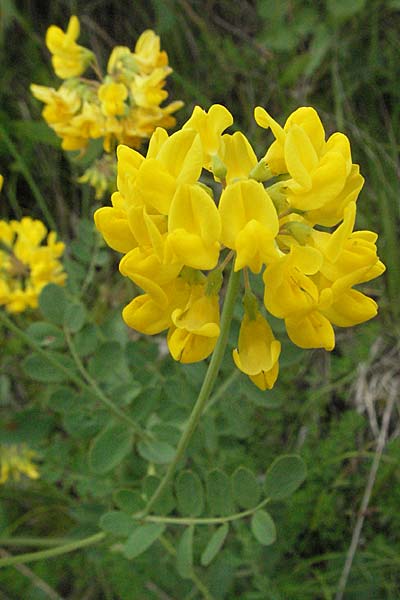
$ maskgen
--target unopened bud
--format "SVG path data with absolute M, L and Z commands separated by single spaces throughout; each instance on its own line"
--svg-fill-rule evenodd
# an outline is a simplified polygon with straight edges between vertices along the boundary
M 300 245 L 305 245 L 307 242 L 312 232 L 312 227 L 305 223 L 297 221 L 292 221 L 285 224 L 285 230 L 293 237 L 298 241 Z
M 285 182 L 279 182 L 265 189 L 268 193 L 275 207 L 278 214 L 279 215 L 287 210 L 290 206 L 286 196 L 286 191 Z
M 222 181 L 225 180 L 225 179 L 227 172 L 227 168 L 226 166 L 221 159 L 216 153 L 212 157 L 212 171 L 215 177 Z
M 261 182 L 267 181 L 273 177 L 273 175 L 270 169 L 264 160 L 260 160 L 254 168 L 250 171 L 249 178 Z

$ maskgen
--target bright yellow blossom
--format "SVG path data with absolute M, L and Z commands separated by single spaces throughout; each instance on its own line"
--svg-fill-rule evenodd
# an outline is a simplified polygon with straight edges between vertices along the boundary
M 244 271 L 245 293 L 245 313 L 240 330 L 238 347 L 233 354 L 234 363 L 262 390 L 272 388 L 278 376 L 280 347 L 252 292 L 248 270 L 263 277 L 265 307 L 270 314 L 284 321 L 289 339 L 300 347 L 333 349 L 335 344 L 334 325 L 346 327 L 371 319 L 377 312 L 376 302 L 353 287 L 379 276 L 385 270 L 376 252 L 376 235 L 368 231 L 354 231 L 357 196 L 363 181 L 357 165 L 352 164 L 349 140 L 342 134 L 333 134 L 326 142 L 323 126 L 315 110 L 305 106 L 292 114 L 283 129 L 262 109 L 256 109 L 257 122 L 273 129 L 276 139 L 260 161 L 243 133 L 224 133 L 232 118 L 228 110 L 216 104 L 206 112 L 197 106 L 182 129 L 169 136 L 165 129 L 157 128 L 151 138 L 146 156 L 124 145 L 118 147 L 117 191 L 112 196 L 112 206 L 100 208 L 95 214 L 96 225 L 110 246 L 124 254 L 120 262 L 120 271 L 144 291 L 123 308 L 123 318 L 128 325 L 145 334 L 154 335 L 168 329 L 167 344 L 173 359 L 186 363 L 203 360 L 211 354 L 219 336 L 219 292 L 223 283 L 223 268 L 233 258 L 235 271 Z M 200 179 L 204 168 L 215 176 L 211 188 Z M 122 51 L 115 58 L 115 67 L 128 56 Z M 276 175 L 281 176 L 271 184 L 270 179 Z
M 160 49 L 160 38 L 152 30 L 147 30 L 138 38 L 134 52 L 124 46 L 117 46 L 112 50 L 108 62 L 106 75 L 102 76 L 98 62 L 92 52 L 77 44 L 80 26 L 77 16 L 71 16 L 66 33 L 54 25 L 49 27 L 46 36 L 46 43 L 52 54 L 52 62 L 57 75 L 65 80 L 58 90 L 48 87 L 31 84 L 31 93 L 45 105 L 42 114 L 44 119 L 61 139 L 63 150 L 85 152 L 91 139 L 102 138 L 104 154 L 112 156 L 118 143 L 138 149 L 152 134 L 158 126 L 169 130 L 177 121 L 173 115 L 183 104 L 180 100 L 161 106 L 168 96 L 165 86 L 168 75 L 172 72 L 166 52 Z M 89 169 L 79 180 L 95 187 L 97 198 L 113 186 L 114 180 L 111 169 L 102 172 L 100 177 L 96 166 L 93 171 Z M 90 63 L 98 79 L 80 78 Z M 104 181 L 108 171 L 109 179 Z
M 172 312 L 171 318 L 173 323 L 169 330 L 167 340 L 169 349 L 174 359 L 183 363 L 188 363 L 197 362 L 206 358 L 211 354 L 214 348 L 220 332 L 219 323 L 219 307 L 217 295 L 207 295 L 205 292 L 205 287 L 201 285 L 193 286 L 191 294 L 186 306 L 183 308 L 178 308 Z
M 98 90 L 98 96 L 101 102 L 101 108 L 103 113 L 107 116 L 123 115 L 127 107 L 124 102 L 128 95 L 128 91 L 126 87 L 123 83 L 109 82 L 101 85 Z
M 303 107 L 295 111 L 287 120 L 284 128 L 280 127 L 264 109 L 258 106 L 255 110 L 255 117 L 258 124 L 263 127 L 271 127 L 276 139 L 267 152 L 264 159 L 274 175 L 288 174 L 288 178 L 280 184 L 291 208 L 302 211 L 314 223 L 330 226 L 337 224 L 342 218 L 344 208 L 352 201 L 356 200 L 364 181 L 359 172 L 358 165 L 353 165 L 348 137 L 341 133 L 334 133 L 325 142 L 325 132 L 317 113 L 312 107 Z
M 256 273 L 260 271 L 262 264 L 279 256 L 275 242 L 279 227 L 278 217 L 270 197 L 261 183 L 249 179 L 228 185 L 221 195 L 219 210 L 222 224 L 221 241 L 229 248 L 236 250 L 235 270 L 239 270 L 246 266 Z
M 43 287 L 49 283 L 55 283 L 61 285 L 65 283 L 66 275 L 59 260 L 64 250 L 64 243 L 56 241 L 56 234 L 52 232 L 48 233 L 42 222 L 25 216 L 21 221 L 0 222 L 0 303 L 10 312 L 21 312 L 29 308 L 36 308 L 38 304 L 38 297 Z M 46 244 L 42 243 L 46 238 Z
M 48 28 L 46 35 L 46 44 L 52 55 L 52 62 L 55 72 L 60 78 L 65 79 L 81 75 L 85 70 L 92 59 L 93 53 L 85 47 L 81 46 L 76 43 L 80 33 L 80 25 L 77 16 L 71 16 L 65 33 L 58 27 L 53 25 Z
M 31 479 L 36 479 L 40 476 L 37 467 L 32 460 L 36 457 L 36 453 L 28 448 L 24 445 L 20 445 L 14 444 L 10 445 L 0 444 L 0 485 L 8 481 L 7 480 L 12 479 L 19 481 L 22 474 L 27 476 Z
M 272 388 L 277 378 L 279 370 L 279 365 L 278 361 L 281 349 L 281 343 L 274 338 L 271 328 L 265 318 L 257 311 L 255 315 L 245 314 L 241 324 L 238 343 L 238 349 L 233 350 L 233 358 L 236 365 L 241 371 L 248 375 L 253 382 L 262 390 L 268 389 Z

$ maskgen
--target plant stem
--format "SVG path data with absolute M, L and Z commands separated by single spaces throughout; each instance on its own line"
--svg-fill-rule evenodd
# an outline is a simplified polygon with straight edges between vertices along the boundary
M 1 559 L 0 560 L 0 568 L 17 564 L 23 564 L 49 558 L 67 553 L 92 545 L 101 541 L 105 538 L 105 533 L 101 532 L 83 539 L 68 543 L 58 547 L 46 550 L 18 555 Z
M 74 361 L 82 375 L 98 399 L 120 418 L 127 422 L 136 434 L 142 439 L 149 439 L 150 436 L 139 427 L 135 422 L 116 406 L 114 404 L 102 391 L 97 384 L 97 383 L 90 375 L 87 371 L 75 349 L 69 330 L 65 327 L 64 330 L 65 336 L 69 350 Z
M 146 522 L 162 523 L 174 525 L 181 525 L 186 526 L 200 524 L 198 525 L 217 524 L 222 524 L 244 518 L 251 515 L 266 505 L 271 500 L 267 497 L 263 501 L 253 508 L 224 517 L 200 518 L 194 518 L 186 517 L 180 518 L 148 515 L 142 519 Z
M 30 172 L 21 155 L 4 128 L 0 124 L 0 135 L 10 152 L 17 162 L 21 171 L 31 190 L 34 197 L 47 221 L 47 224 L 55 231 L 57 231 L 57 226 L 47 206 L 47 204 L 41 192 L 32 177 Z
M 235 272 L 233 264 L 232 267 L 222 313 L 221 320 L 220 333 L 203 383 L 197 399 L 178 444 L 177 450 L 175 455 L 158 487 L 148 502 L 141 516 L 147 516 L 156 501 L 157 501 L 172 478 L 179 462 L 182 458 L 190 440 L 197 426 L 215 383 L 226 348 L 232 318 L 237 294 L 240 282 L 240 271 Z
M 50 353 L 44 350 L 31 338 L 8 318 L 3 311 L 0 310 L 0 319 L 8 329 L 17 335 L 38 354 L 42 356 L 49 363 L 57 369 L 65 374 L 68 378 L 71 381 L 81 389 L 88 391 L 95 395 L 102 403 L 106 405 L 113 414 L 121 420 L 128 424 L 134 432 L 137 435 L 142 439 L 148 439 L 149 436 L 136 424 L 136 422 L 127 415 L 107 397 L 103 393 L 96 383 L 91 380 L 89 385 L 77 375 L 63 365 Z
M 0 537 L 0 546 L 5 546 L 24 547 L 28 546 L 45 547 L 58 546 L 63 545 L 66 543 L 73 542 L 76 540 L 63 538 L 29 537 Z

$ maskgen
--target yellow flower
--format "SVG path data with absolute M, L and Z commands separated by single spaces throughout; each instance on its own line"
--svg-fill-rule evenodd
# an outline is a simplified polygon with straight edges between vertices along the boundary
M 197 185 L 182 184 L 177 190 L 171 203 L 168 219 L 168 242 L 174 253 L 183 264 L 198 269 L 211 269 L 215 267 L 218 260 L 220 248 L 221 220 L 216 205 L 207 192 Z
M 165 239 L 164 237 L 162 249 L 164 255 L 160 256 L 154 248 L 148 247 L 137 247 L 127 253 L 122 259 L 119 266 L 121 273 L 129 278 L 151 296 L 157 304 L 168 306 L 168 298 L 163 289 L 164 286 L 176 279 L 182 269 L 183 263 L 173 259 L 169 261 L 169 257 L 164 254 L 165 248 Z
M 317 249 L 305 246 L 293 246 L 289 254 L 268 266 L 263 275 L 265 286 L 264 302 L 268 311 L 276 317 L 285 319 L 285 324 L 288 335 L 292 342 L 303 348 L 317 348 L 322 347 L 328 350 L 332 350 L 335 344 L 334 331 L 328 319 L 322 314 L 322 310 L 331 302 L 331 296 L 328 290 L 321 292 L 311 276 L 317 274 L 322 264 L 322 255 Z
M 143 294 L 136 297 L 123 309 L 122 314 L 124 320 L 128 326 L 138 331 L 147 335 L 155 335 L 169 328 L 172 324 L 172 320 L 171 316 L 174 310 L 185 307 L 190 295 L 190 285 L 181 278 L 177 278 L 161 288 L 167 301 L 160 304 L 149 294 Z
M 248 178 L 252 170 L 257 164 L 257 158 L 250 144 L 245 136 L 240 132 L 236 132 L 232 135 L 226 134 L 222 136 L 221 159 L 227 170 L 226 177 L 225 177 L 227 184 L 234 183 L 235 181 Z
M 127 108 L 124 102 L 128 95 L 128 91 L 126 87 L 123 83 L 109 82 L 101 85 L 98 90 L 98 96 L 101 102 L 101 108 L 105 116 L 123 115 Z
M 236 250 L 235 271 L 247 266 L 255 273 L 259 272 L 263 263 L 278 257 L 275 241 L 279 227 L 278 217 L 274 206 L 268 194 L 262 184 L 252 180 L 242 180 L 227 186 L 221 195 L 219 209 L 222 225 L 221 242 L 229 248 Z
M 56 241 L 56 236 L 54 232 L 48 233 L 45 227 L 41 221 L 25 217 L 20 221 L 0 222 L 0 305 L 4 305 L 9 312 L 21 312 L 29 308 L 36 308 L 38 304 L 38 297 L 43 287 L 49 283 L 64 284 L 66 277 L 59 259 L 64 251 L 64 243 Z M 46 245 L 41 244 L 47 236 Z
M 143 73 L 149 73 L 157 68 L 166 66 L 168 63 L 168 57 L 166 51 L 160 51 L 160 38 L 151 30 L 146 30 L 139 37 L 135 45 L 134 58 L 140 69 Z
M 278 375 L 279 369 L 279 364 L 278 362 L 281 349 L 281 343 L 274 338 L 270 325 L 258 310 L 255 315 L 245 314 L 242 321 L 239 334 L 238 349 L 233 350 L 233 357 L 236 367 L 249 376 L 252 381 L 262 390 L 271 389 L 274 385 Z
M 223 131 L 233 123 L 233 118 L 230 112 L 222 105 L 216 104 L 211 106 L 208 112 L 196 105 L 191 116 L 181 129 L 192 129 L 199 133 L 204 153 L 203 166 L 212 171 L 212 159 L 217 154 L 221 144 L 222 135 Z
M 213 295 L 209 296 L 205 294 L 205 286 L 198 285 L 193 287 L 191 295 L 185 307 L 174 310 L 171 316 L 173 324 L 169 330 L 167 340 L 169 349 L 174 359 L 183 363 L 189 363 L 201 361 L 209 356 L 213 350 L 220 332 L 219 323 L 219 312 L 218 295 Z
M 288 174 L 290 178 L 280 184 L 280 188 L 286 195 L 291 209 L 303 211 L 310 222 L 330 226 L 334 225 L 342 219 L 344 210 L 348 203 L 356 199 L 364 181 L 357 165 L 352 164 L 349 139 L 342 133 L 334 133 L 325 142 L 325 131 L 316 111 L 310 107 L 298 108 L 287 120 L 283 129 L 262 107 L 256 107 L 255 118 L 258 124 L 264 128 L 271 127 L 276 139 L 265 155 L 265 160 L 273 174 Z
M 133 80 L 130 86 L 130 90 L 134 101 L 137 106 L 144 108 L 151 108 L 154 106 L 159 106 L 168 96 L 168 92 L 162 88 L 165 84 L 165 78 L 173 71 L 168 67 L 156 69 L 147 75 L 134 75 Z
M 53 25 L 48 28 L 46 35 L 46 44 L 52 55 L 52 62 L 55 72 L 60 78 L 65 79 L 78 76 L 82 74 L 92 59 L 93 53 L 84 47 L 77 44 L 76 41 L 79 37 L 80 29 L 79 19 L 75 16 L 71 16 L 66 32 L 62 31 L 59 27 Z
M 144 291 L 123 309 L 123 318 L 128 325 L 145 334 L 153 335 L 168 329 L 167 343 L 173 359 L 186 363 L 203 360 L 212 353 L 219 335 L 219 292 L 222 286 L 224 266 L 234 258 L 234 271 L 245 270 L 245 315 L 241 324 L 238 347 L 233 353 L 234 362 L 261 390 L 272 389 L 278 375 L 280 347 L 250 290 L 253 278 L 248 276 L 248 268 L 256 275 L 264 268 L 264 303 L 268 312 L 284 321 L 289 339 L 299 347 L 333 349 L 335 344 L 334 325 L 346 327 L 367 320 L 376 314 L 377 303 L 352 287 L 379 276 L 385 268 L 377 256 L 374 233 L 367 231 L 353 231 L 357 196 L 363 181 L 357 166 L 352 164 L 349 141 L 339 132 L 325 141 L 325 131 L 314 109 L 304 107 L 292 113 L 283 129 L 262 109 L 255 111 L 258 123 L 272 128 L 277 139 L 260 162 L 243 133 L 222 134 L 231 123 L 231 114 L 221 105 L 213 105 L 207 112 L 197 107 L 183 128 L 170 136 L 164 128 L 157 128 L 151 137 L 146 156 L 122 144 L 118 148 L 117 192 L 112 195 L 112 207 L 104 207 L 95 212 L 95 222 L 109 245 L 124 254 L 120 262 L 120 271 Z M 139 129 L 132 123 L 125 132 L 135 144 L 146 124 L 145 113 Z M 203 169 L 210 170 L 215 178 L 210 187 L 201 180 Z M 267 187 L 272 174 L 280 175 L 279 179 Z M 121 51 L 121 58 L 115 57 L 115 65 L 128 55 Z M 231 249 L 220 259 L 220 252 Z
M 19 480 L 22 473 L 32 479 L 37 479 L 39 475 L 38 469 L 32 460 L 36 455 L 35 451 L 29 450 L 25 445 L 8 445 L 0 444 L 0 484 L 4 484 L 9 479 Z

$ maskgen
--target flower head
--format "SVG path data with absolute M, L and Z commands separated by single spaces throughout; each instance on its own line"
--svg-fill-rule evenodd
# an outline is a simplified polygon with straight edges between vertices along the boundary
M 186 363 L 203 360 L 211 354 L 220 335 L 219 298 L 225 265 L 233 258 L 235 271 L 244 272 L 245 292 L 245 314 L 241 324 L 237 349 L 233 353 L 234 363 L 262 390 L 272 388 L 278 376 L 281 346 L 252 293 L 249 272 L 262 275 L 264 286 L 264 306 L 270 314 L 284 321 L 289 338 L 299 347 L 333 349 L 335 342 L 334 325 L 345 327 L 363 322 L 376 314 L 376 302 L 353 287 L 381 275 L 385 268 L 376 253 L 376 235 L 368 231 L 354 231 L 356 200 L 362 179 L 357 166 L 352 164 L 349 142 L 343 134 L 335 134 L 326 141 L 323 126 L 315 110 L 307 107 L 296 110 L 282 129 L 263 109 L 256 109 L 256 119 L 261 126 L 270 127 L 277 139 L 259 160 L 246 137 L 241 132 L 223 133 L 233 117 L 222 105 L 214 105 L 206 112 L 197 106 L 182 129 L 170 136 L 160 127 L 153 133 L 146 156 L 125 146 L 118 147 L 118 191 L 112 195 L 112 206 L 100 208 L 95 214 L 96 225 L 110 246 L 124 254 L 120 263 L 120 271 L 144 291 L 123 309 L 123 317 L 128 325 L 145 334 L 156 334 L 168 329 L 167 342 L 173 359 Z M 215 180 L 210 187 L 201 180 L 203 170 L 211 172 Z
M 43 287 L 49 283 L 55 283 L 61 285 L 65 283 L 66 275 L 59 260 L 64 250 L 64 244 L 57 241 L 55 232 L 47 233 L 46 228 L 42 222 L 25 216 L 21 221 L 0 221 L 0 303 L 10 312 L 18 313 L 30 308 L 36 308 L 38 304 L 38 298 Z
M 22 474 L 27 476 L 31 479 L 36 479 L 40 476 L 37 467 L 32 460 L 37 456 L 35 452 L 27 448 L 25 445 L 15 444 L 10 445 L 0 444 L 0 485 L 5 483 L 10 479 L 19 480 Z

